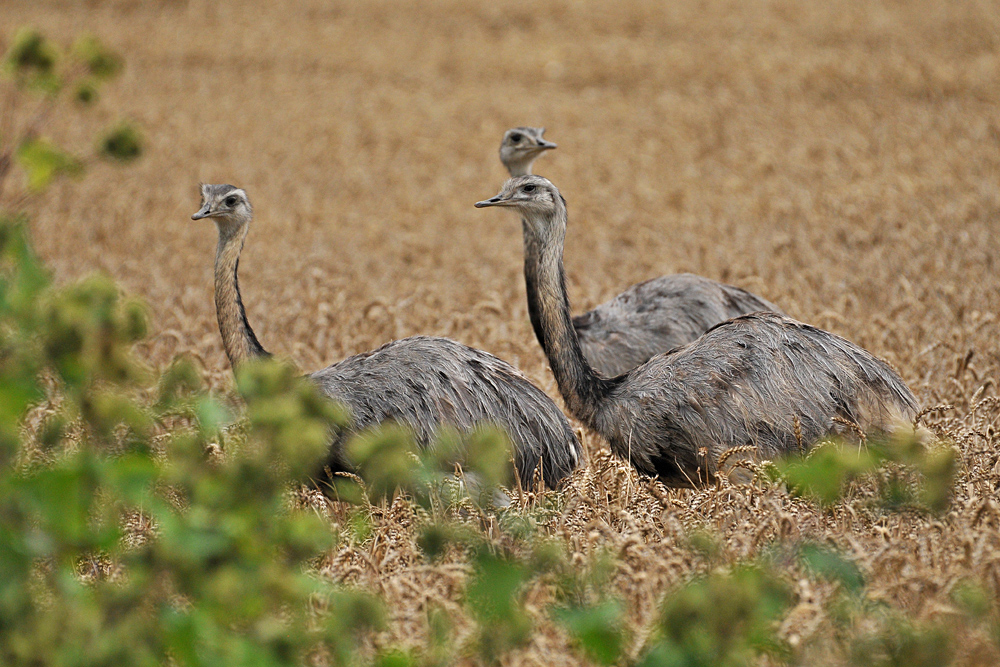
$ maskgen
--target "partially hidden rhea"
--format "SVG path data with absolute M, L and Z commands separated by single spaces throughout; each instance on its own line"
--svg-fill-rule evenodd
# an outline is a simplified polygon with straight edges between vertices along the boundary
M 507 207 L 520 216 L 523 230 L 529 311 L 559 388 L 570 411 L 588 427 L 608 441 L 613 452 L 641 471 L 673 486 L 692 486 L 716 477 L 719 458 L 728 449 L 749 446 L 749 457 L 760 459 L 806 449 L 828 434 L 851 434 L 855 427 L 868 431 L 890 431 L 914 419 L 918 404 L 909 389 L 889 365 L 841 337 L 772 312 L 752 313 L 723 322 L 690 343 L 655 357 L 624 374 L 609 378 L 595 372 L 584 353 L 577 328 L 573 326 L 565 283 L 563 252 L 567 221 L 566 203 L 555 186 L 543 177 L 528 175 L 509 179 L 499 194 L 475 207 Z
M 584 355 L 595 369 L 606 376 L 612 377 L 634 368 L 653 356 L 694 340 L 719 323 L 736 316 L 759 311 L 782 312 L 775 304 L 742 289 L 689 273 L 662 276 L 633 285 L 612 299 L 573 319 Z M 512 177 L 530 175 L 534 161 L 545 152 L 558 146 L 542 137 L 546 128 L 518 127 L 506 131 L 500 147 L 500 159 Z M 537 321 L 531 320 L 537 338 L 541 344 L 541 334 Z
M 511 365 L 487 353 L 444 338 L 417 336 L 390 342 L 375 350 L 354 356 L 308 375 L 327 395 L 349 407 L 356 431 L 390 420 L 411 427 L 421 445 L 426 446 L 443 423 L 466 431 L 480 424 L 491 424 L 504 429 L 512 441 L 516 469 L 524 486 L 531 486 L 536 469 L 540 466 L 545 484 L 554 488 L 582 459 L 582 448 L 566 418 L 552 400 Z M 267 355 L 248 322 L 240 292 L 237 274 L 240 254 L 253 217 L 253 209 L 245 191 L 231 185 L 201 185 L 202 205 L 191 219 L 211 218 L 217 225 L 219 236 L 215 264 L 215 297 L 218 321 L 225 351 L 234 369 L 248 360 Z M 328 465 L 336 472 L 350 467 L 344 456 L 342 437 L 333 443 Z

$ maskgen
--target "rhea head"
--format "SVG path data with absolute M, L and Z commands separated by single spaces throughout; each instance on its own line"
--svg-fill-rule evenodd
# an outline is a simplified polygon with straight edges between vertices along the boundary
M 220 235 L 229 236 L 248 224 L 252 218 L 252 208 L 245 190 L 227 184 L 201 184 L 202 207 L 190 217 L 194 220 L 199 220 L 205 218 L 212 218 L 216 223 L 220 231 Z
M 543 177 L 535 175 L 528 175 L 510 178 L 503 186 L 500 192 L 495 197 L 475 203 L 476 208 L 495 207 L 503 207 L 514 208 L 524 216 L 536 216 L 551 217 L 560 209 L 559 204 L 564 202 L 557 188 L 549 181 Z
M 523 175 L 530 172 L 532 164 L 544 151 L 557 148 L 557 144 L 543 139 L 545 128 L 525 127 L 517 127 L 509 130 L 505 133 L 500 148 L 500 160 L 513 176 Z

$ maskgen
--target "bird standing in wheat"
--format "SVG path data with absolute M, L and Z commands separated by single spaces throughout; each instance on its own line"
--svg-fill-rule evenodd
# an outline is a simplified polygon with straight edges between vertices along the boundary
M 513 443 L 515 464 L 522 483 L 530 485 L 539 466 L 546 486 L 554 487 L 581 462 L 582 449 L 565 416 L 549 397 L 509 364 L 485 352 L 442 338 L 417 336 L 388 343 L 375 350 L 354 356 L 308 375 L 329 396 L 349 407 L 356 431 L 390 420 L 410 426 L 421 445 L 428 445 L 440 425 L 447 424 L 466 431 L 480 424 L 493 424 L 505 430 Z M 249 359 L 268 355 L 250 327 L 242 301 L 238 280 L 239 258 L 254 214 L 245 190 L 229 185 L 202 185 L 202 206 L 191 219 L 211 218 L 217 225 L 219 236 L 215 262 L 215 295 L 218 323 L 226 353 L 234 369 Z M 349 469 L 340 440 L 333 444 L 329 464 L 334 471 Z
M 768 458 L 811 445 L 825 435 L 840 432 L 842 422 L 865 431 L 888 431 L 916 416 L 916 402 L 910 390 L 889 366 L 846 339 L 774 313 L 755 313 L 725 321 L 687 345 L 659 355 L 623 374 L 609 379 L 595 372 L 588 362 L 571 319 L 563 265 L 563 251 L 567 220 L 566 203 L 555 186 L 543 177 L 529 175 L 510 179 L 496 197 L 476 203 L 476 207 L 507 207 L 518 213 L 522 221 L 529 310 L 560 390 L 572 414 L 608 441 L 615 454 L 630 461 L 640 472 L 658 476 L 666 485 L 689 486 L 714 478 L 718 459 L 727 449 L 744 448 L 757 458 Z
M 632 286 L 612 299 L 573 319 L 584 355 L 596 370 L 608 377 L 616 376 L 639 365 L 653 356 L 696 339 L 713 326 L 730 318 L 757 311 L 782 312 L 775 304 L 742 289 L 688 273 L 661 276 Z M 512 177 L 530 175 L 534 161 L 546 151 L 556 148 L 556 144 L 543 139 L 545 128 L 519 127 L 507 130 L 501 143 L 500 159 Z M 536 321 L 531 319 L 536 336 L 541 344 L 541 333 Z

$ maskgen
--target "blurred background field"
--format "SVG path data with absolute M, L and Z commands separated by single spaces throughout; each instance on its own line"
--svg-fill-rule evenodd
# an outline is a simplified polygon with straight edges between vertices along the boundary
M 569 493 L 604 498 L 604 504 L 554 530 L 575 546 L 595 539 L 624 550 L 618 585 L 638 627 L 649 619 L 659 594 L 705 564 L 669 559 L 679 534 L 703 522 L 722 532 L 723 561 L 753 555 L 764 538 L 804 535 L 831 540 L 861 560 L 881 598 L 919 619 L 936 614 L 957 579 L 973 572 L 997 593 L 1000 581 L 995 405 L 973 412 L 973 404 L 997 394 L 1000 229 L 1000 2 L 636 1 L 473 2 L 462 0 L 320 2 L 14 1 L 0 9 L 4 26 L 35 25 L 56 41 L 70 41 L 84 28 L 124 55 L 127 68 L 91 119 L 58 118 L 48 132 L 67 147 L 87 143 L 106 108 L 132 116 L 148 138 L 144 159 L 128 169 L 96 163 L 82 181 L 62 180 L 29 207 L 34 243 L 60 282 L 103 270 L 150 305 L 153 334 L 139 356 L 160 367 L 181 352 L 200 358 L 212 387 L 232 387 L 216 325 L 211 281 L 216 232 L 212 223 L 188 219 L 199 206 L 198 182 L 228 182 L 247 189 L 257 214 L 240 267 L 247 312 L 264 346 L 309 371 L 408 334 L 444 335 L 515 363 L 555 398 L 556 388 L 528 324 L 521 270 L 521 233 L 514 217 L 475 211 L 472 202 L 494 195 L 505 178 L 496 151 L 504 129 L 521 124 L 545 126 L 558 147 L 534 166 L 559 186 L 570 205 L 566 266 L 573 309 L 581 313 L 638 280 L 684 270 L 736 284 L 779 304 L 791 315 L 843 335 L 893 363 L 924 405 L 952 404 L 937 420 L 959 443 L 963 459 L 953 515 L 934 533 L 926 516 L 883 518 L 817 510 L 774 490 L 728 502 L 720 490 L 669 492 L 665 520 L 656 501 L 631 474 L 603 459 L 597 439 L 585 438 L 596 463 Z M 323 571 L 340 580 L 380 587 L 400 608 L 392 640 L 425 631 L 406 614 L 422 607 L 412 587 L 445 600 L 456 597 L 448 576 L 414 568 L 413 545 L 380 546 L 376 538 L 333 556 Z M 562 637 L 552 630 L 510 660 L 518 664 L 573 664 Z M 375 531 L 399 532 L 389 512 Z M 405 554 L 382 567 L 393 548 Z

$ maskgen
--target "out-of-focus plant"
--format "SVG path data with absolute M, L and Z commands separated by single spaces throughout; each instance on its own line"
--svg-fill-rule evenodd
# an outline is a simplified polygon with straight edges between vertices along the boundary
M 333 533 L 315 513 L 293 509 L 288 489 L 319 469 L 333 431 L 344 426 L 343 412 L 287 367 L 273 361 L 242 368 L 237 381 L 246 400 L 247 428 L 241 432 L 231 411 L 205 390 L 189 363 L 181 360 L 161 376 L 154 400 L 139 400 L 152 378 L 131 358 L 131 346 L 146 331 L 142 308 L 121 297 L 111 281 L 96 278 L 56 289 L 27 244 L 23 222 L 0 219 L 0 626 L 0 664 L 231 664 L 298 665 L 315 653 L 333 664 L 354 664 L 357 633 L 382 624 L 381 604 L 371 596 L 338 587 L 310 573 L 308 565 L 332 547 Z M 221 461 L 208 462 L 205 451 L 225 433 L 226 452 Z M 24 424 L 30 411 L 47 412 L 34 434 Z M 47 446 L 44 464 L 33 463 L 32 450 Z
M 766 470 L 772 478 L 785 480 L 792 492 L 810 498 L 824 505 L 830 505 L 840 500 L 851 482 L 868 477 L 877 476 L 880 505 L 889 509 L 912 507 L 935 512 L 944 512 L 950 501 L 957 464 L 954 449 L 943 444 L 926 445 L 917 434 L 902 430 L 892 435 L 869 439 L 860 445 L 833 440 L 823 443 L 804 456 L 793 456 L 769 465 Z
M 836 650 L 841 653 L 839 663 L 862 667 L 933 667 L 953 664 L 956 648 L 951 638 L 953 633 L 944 623 L 933 621 L 917 621 L 890 607 L 865 598 L 846 599 L 840 596 L 831 603 L 831 615 L 836 627 Z
M 476 641 L 476 647 L 481 658 L 488 664 L 495 664 L 509 650 L 524 643 L 529 638 L 532 623 L 523 606 L 524 589 L 530 573 L 523 563 L 507 556 L 495 554 L 489 549 L 484 548 L 475 556 L 474 573 L 466 588 L 465 604 L 479 625 Z
M 612 665 L 618 662 L 624 649 L 627 636 L 624 612 L 620 603 L 616 600 L 606 600 L 592 605 L 576 605 L 558 608 L 555 613 L 555 618 L 566 629 L 589 660 L 597 664 Z
M 788 585 L 766 564 L 739 566 L 727 572 L 718 571 L 693 581 L 668 595 L 662 606 L 657 635 L 651 642 L 640 664 L 644 667 L 663 666 L 718 667 L 749 664 L 761 656 L 768 655 L 780 658 L 788 654 L 788 648 L 777 636 L 776 625 L 789 608 L 792 598 Z
M 348 458 L 364 481 L 362 488 L 357 477 L 338 479 L 335 485 L 340 498 L 356 501 L 384 499 L 398 492 L 406 493 L 435 519 L 442 519 L 448 511 L 469 498 L 478 507 L 488 507 L 508 501 L 500 488 L 509 482 L 512 470 L 509 437 L 499 429 L 484 426 L 467 433 L 445 428 L 438 433 L 429 447 L 419 448 L 410 429 L 397 424 L 385 424 L 348 439 L 346 446 Z
M 83 157 L 74 155 L 45 136 L 46 127 L 55 113 L 82 113 L 98 102 L 102 86 L 119 75 L 124 65 L 123 59 L 91 35 L 82 35 L 69 47 L 58 46 L 35 28 L 23 27 L 13 36 L 0 64 L 0 200 L 0 206 L 15 210 L 29 197 L 42 191 L 58 176 L 76 176 L 82 173 L 87 162 L 99 156 L 124 163 L 135 159 L 142 154 L 142 137 L 133 123 L 123 119 L 98 134 L 94 147 Z M 8 183 L 14 171 L 20 171 L 24 177 L 21 183 Z

